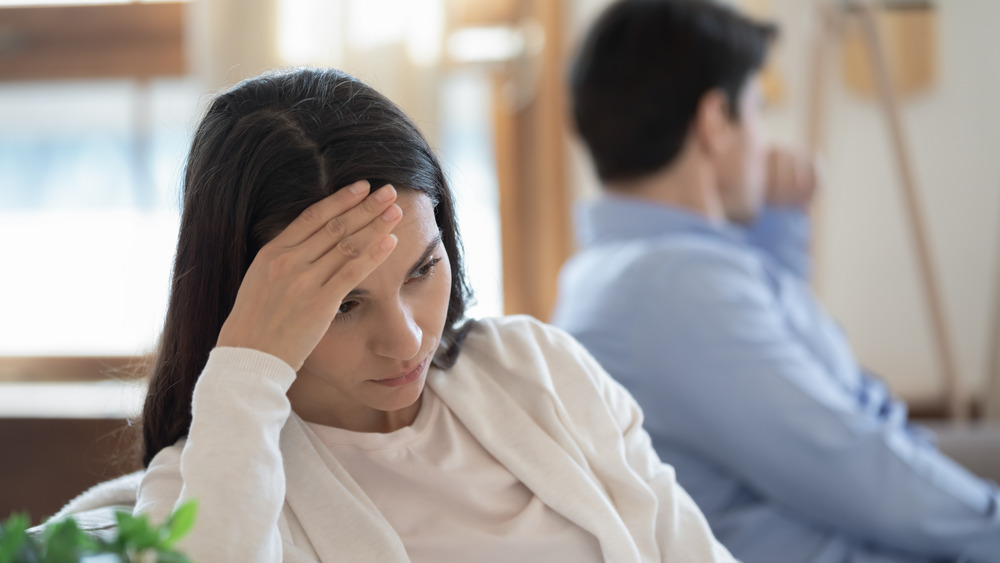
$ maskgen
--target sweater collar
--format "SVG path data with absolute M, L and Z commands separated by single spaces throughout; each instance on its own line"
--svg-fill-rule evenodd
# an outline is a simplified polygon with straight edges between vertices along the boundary
M 612 501 L 614 491 L 607 495 L 593 483 L 598 480 L 584 459 L 574 459 L 557 437 L 549 434 L 495 380 L 499 366 L 491 365 L 489 373 L 467 359 L 468 354 L 463 354 L 452 371 L 431 370 L 426 381 L 481 445 L 548 506 L 597 538 L 608 561 L 637 561 L 643 559 L 626 526 L 618 514 Z M 461 377 L 455 377 L 453 371 L 461 371 Z

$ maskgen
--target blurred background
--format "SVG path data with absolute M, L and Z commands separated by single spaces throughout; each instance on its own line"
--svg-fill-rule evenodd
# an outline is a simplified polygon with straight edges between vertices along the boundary
M 211 94 L 263 70 L 291 65 L 331 65 L 356 75 L 403 106 L 435 146 L 455 191 L 476 303 L 471 316 L 524 313 L 547 319 L 554 301 L 558 269 L 574 248 L 571 220 L 573 203 L 595 196 L 598 188 L 586 156 L 569 129 L 563 81 L 567 59 L 584 29 L 608 0 L 213 0 L 122 2 L 0 0 L 0 519 L 15 509 L 29 509 L 36 522 L 88 485 L 122 473 L 132 467 L 122 449 L 142 397 L 141 360 L 153 347 L 162 321 L 179 216 L 180 180 L 192 131 Z M 849 3 L 831 0 L 732 0 L 739 8 L 778 22 L 783 32 L 765 74 L 771 135 L 776 142 L 818 151 L 827 180 L 815 208 L 815 287 L 852 342 L 864 366 L 883 377 L 920 417 L 981 420 L 1000 414 L 1000 298 L 1000 37 L 993 28 L 1000 19 L 1000 3 L 993 0 L 873 1 L 877 45 L 868 41 Z M 878 88 L 877 60 L 882 60 L 891 97 Z

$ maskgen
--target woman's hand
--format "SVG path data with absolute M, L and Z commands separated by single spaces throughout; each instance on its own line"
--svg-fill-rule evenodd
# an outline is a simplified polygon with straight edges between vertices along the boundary
M 370 187 L 367 181 L 359 181 L 310 206 L 277 236 L 259 251 L 242 282 L 233 308 L 220 331 L 217 346 L 232 346 L 256 349 L 279 357 L 297 371 L 329 328 L 345 296 L 385 260 L 395 247 L 397 240 L 390 232 L 402 217 L 402 210 L 394 202 L 397 194 L 392 186 L 386 185 L 367 197 Z

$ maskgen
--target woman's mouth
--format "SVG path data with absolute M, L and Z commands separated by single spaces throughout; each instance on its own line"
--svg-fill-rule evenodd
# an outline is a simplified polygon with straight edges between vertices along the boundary
M 403 375 L 395 377 L 377 380 L 373 380 L 375 383 L 389 387 L 400 387 L 406 385 L 415 381 L 419 378 L 423 371 L 427 360 L 424 359 L 411 371 Z

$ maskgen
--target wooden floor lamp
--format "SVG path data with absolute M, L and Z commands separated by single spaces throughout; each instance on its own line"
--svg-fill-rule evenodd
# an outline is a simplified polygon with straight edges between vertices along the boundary
M 994 306 L 991 331 L 988 339 L 989 367 L 987 386 L 987 397 L 984 403 L 984 417 L 990 420 L 1000 420 L 1000 262 L 998 262 L 996 274 L 994 278 L 995 288 L 993 308 Z M 1000 241 L 998 241 L 998 249 L 1000 249 Z
M 891 79 L 886 52 L 876 16 L 875 8 L 867 1 L 860 2 L 816 0 L 819 28 L 813 49 L 806 137 L 811 149 L 818 150 L 824 135 L 826 62 L 834 40 L 841 37 L 847 26 L 858 26 L 866 60 L 872 70 L 881 112 L 886 121 L 893 156 L 899 176 L 899 185 L 920 274 L 919 278 L 924 299 L 931 320 L 933 340 L 937 353 L 948 415 L 954 420 L 967 420 L 970 415 L 970 402 L 967 391 L 957 372 L 954 353 L 947 328 L 941 291 L 929 246 L 924 216 L 921 211 L 911 157 L 903 130 L 896 90 Z M 995 363 L 1000 364 L 1000 356 Z M 994 371 L 1000 370 L 999 364 Z

